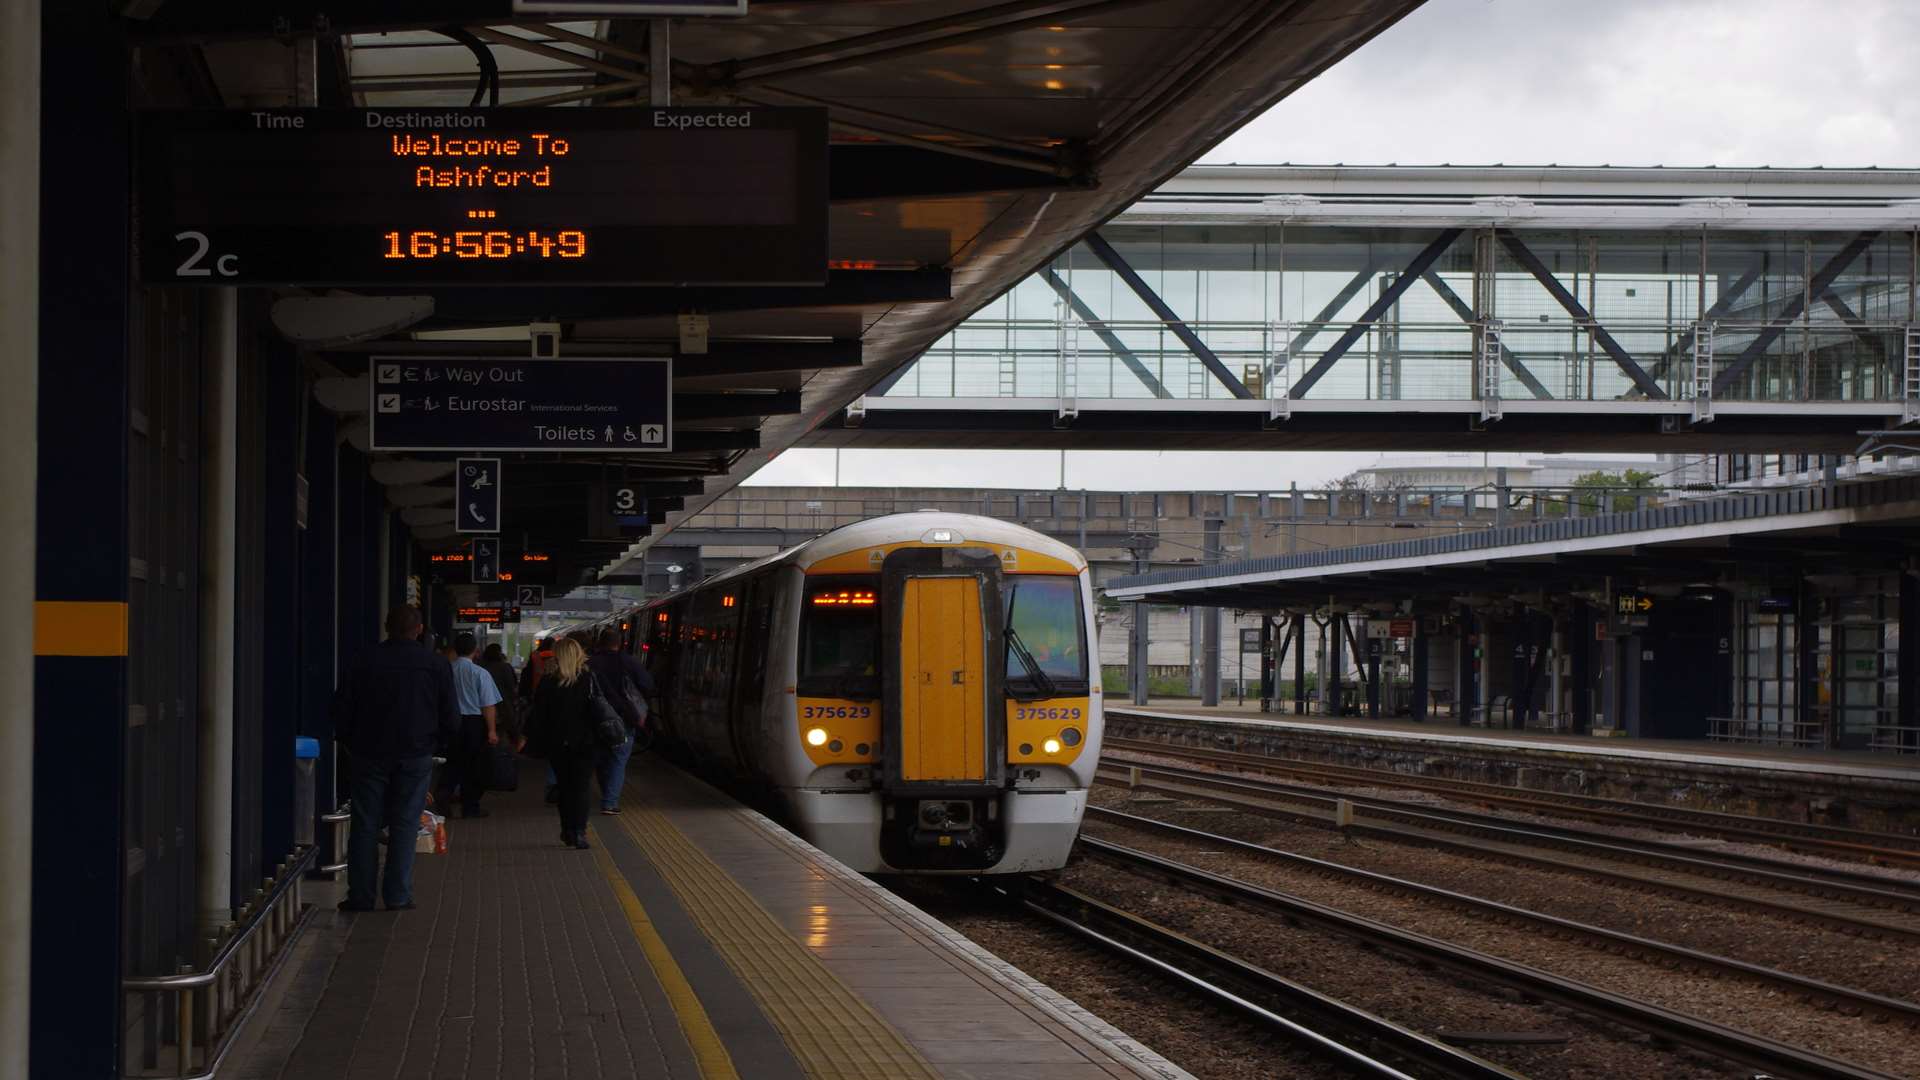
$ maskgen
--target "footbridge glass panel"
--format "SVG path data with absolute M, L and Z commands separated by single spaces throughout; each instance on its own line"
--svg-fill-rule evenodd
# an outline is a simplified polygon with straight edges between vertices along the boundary
M 1915 227 L 1896 213 L 1886 220 L 1850 219 L 1846 230 L 1502 227 L 1463 217 L 1457 225 L 1291 224 L 1206 226 L 1132 223 L 1128 218 L 1151 215 L 1151 200 L 1069 250 L 940 340 L 880 394 L 886 397 L 1087 401 L 1144 399 L 1393 402 L 1899 402 L 1911 389 L 1916 320 Z

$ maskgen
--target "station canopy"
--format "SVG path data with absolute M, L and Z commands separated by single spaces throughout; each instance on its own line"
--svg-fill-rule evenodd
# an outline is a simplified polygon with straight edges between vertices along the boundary
M 327 379 L 366 380 L 371 356 L 528 355 L 528 324 L 560 323 L 563 356 L 673 355 L 673 452 L 662 454 L 507 454 L 503 535 L 554 557 L 556 586 L 622 578 L 647 545 L 838 412 L 974 312 L 1248 121 L 1412 10 L 1420 0 L 864 0 L 752 0 L 744 17 L 675 17 L 658 43 L 638 4 L 531 5 L 523 0 L 164 2 L 146 5 L 135 35 L 146 68 L 183 106 L 464 107 L 472 104 L 577 110 L 647 107 L 660 89 L 649 65 L 660 43 L 671 57 L 671 104 L 824 108 L 829 130 L 827 265 L 820 285 L 685 286 L 534 284 L 347 288 L 356 294 L 431 295 L 431 313 L 390 334 L 310 352 Z M 434 455 L 380 453 L 374 471 L 418 501 Z M 618 487 L 646 505 L 649 527 L 609 528 L 609 490 Z M 683 314 L 706 317 L 707 352 L 679 352 Z M 452 534 L 428 507 L 415 505 L 416 535 Z M 322 398 L 341 411 L 369 409 L 363 391 Z M 331 290 L 279 288 L 278 297 L 313 299 Z

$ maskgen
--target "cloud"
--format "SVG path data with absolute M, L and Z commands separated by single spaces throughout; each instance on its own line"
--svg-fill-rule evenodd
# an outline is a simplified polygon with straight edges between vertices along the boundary
M 1432 0 L 1205 156 L 1204 162 L 1382 164 L 1565 164 L 1920 167 L 1920 65 L 1913 64 L 1914 42 L 1920 39 L 1920 5 L 1906 0 L 1857 0 L 1842 7 L 1785 0 Z

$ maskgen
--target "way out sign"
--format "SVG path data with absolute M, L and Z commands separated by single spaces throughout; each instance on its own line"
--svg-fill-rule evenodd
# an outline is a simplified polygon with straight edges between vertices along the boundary
M 371 447 L 383 451 L 537 451 L 623 453 L 669 452 L 672 448 L 671 360 L 667 358 L 546 359 L 374 357 L 370 382 Z

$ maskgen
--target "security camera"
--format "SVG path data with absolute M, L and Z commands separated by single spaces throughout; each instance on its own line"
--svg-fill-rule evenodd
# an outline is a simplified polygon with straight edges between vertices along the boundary
M 561 326 L 557 323 L 534 323 L 529 325 L 530 353 L 533 359 L 553 359 L 559 356 L 561 333 Z

